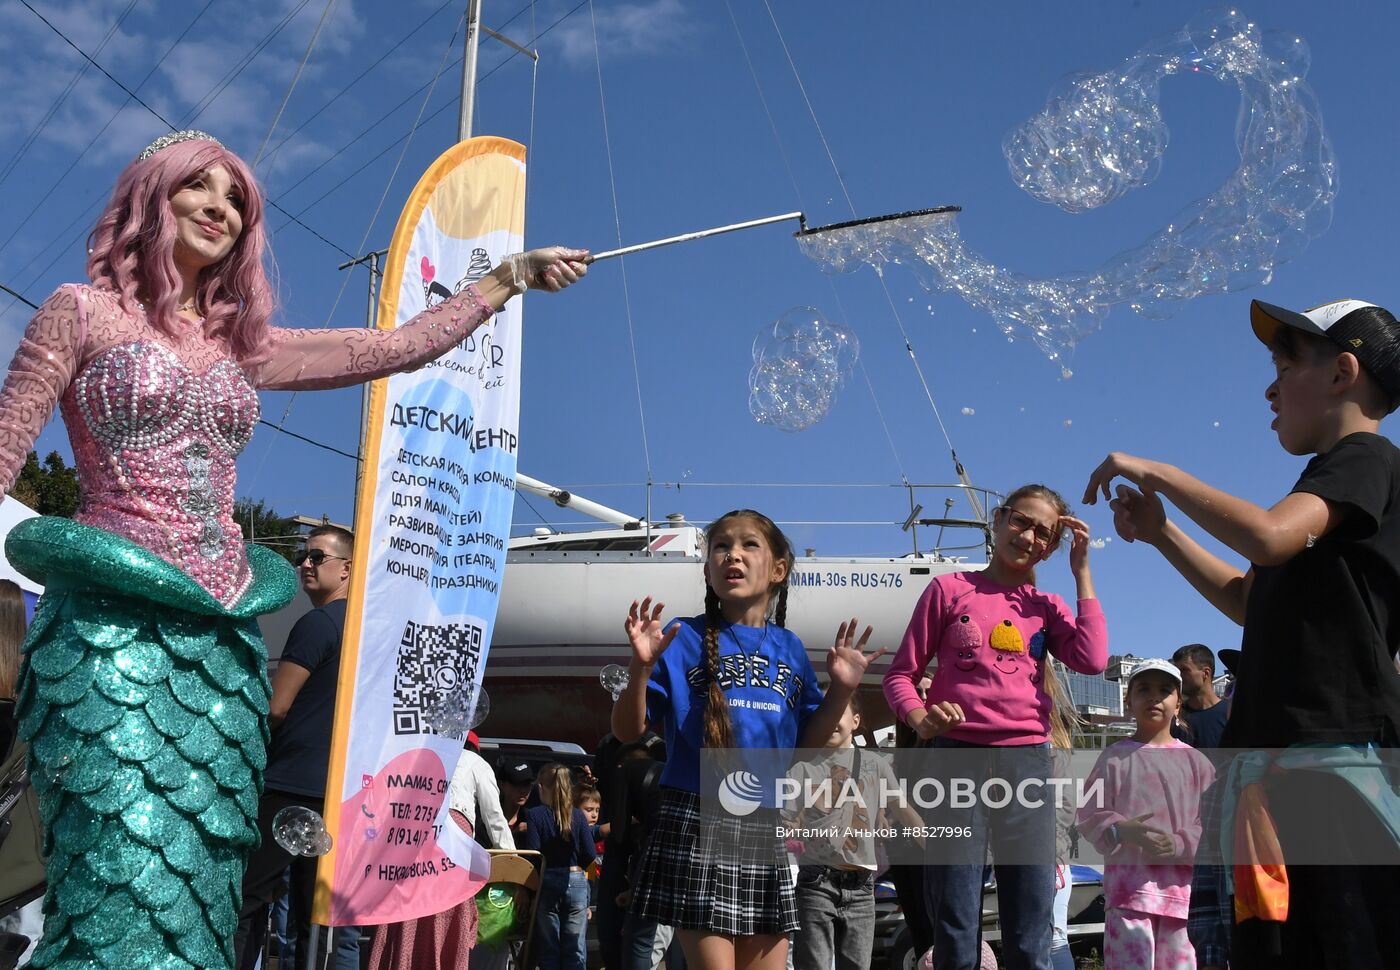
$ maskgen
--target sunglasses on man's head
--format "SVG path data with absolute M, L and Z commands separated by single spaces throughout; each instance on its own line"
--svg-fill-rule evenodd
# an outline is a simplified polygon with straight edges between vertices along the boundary
M 303 550 L 298 552 L 293 560 L 297 566 L 301 566 L 309 559 L 312 565 L 318 567 L 329 559 L 348 561 L 348 557 L 342 557 L 327 554 L 322 550 L 317 549 L 315 550 Z

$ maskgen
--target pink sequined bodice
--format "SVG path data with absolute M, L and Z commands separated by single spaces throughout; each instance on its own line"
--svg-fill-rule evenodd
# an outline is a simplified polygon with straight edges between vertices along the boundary
M 234 498 L 236 458 L 248 442 L 260 414 L 257 395 L 233 360 L 224 358 L 201 372 L 188 365 L 169 347 L 150 339 L 120 344 L 101 352 L 82 368 L 60 403 L 83 486 L 82 505 L 76 520 L 128 537 L 181 567 L 223 603 L 233 603 L 246 589 L 250 578 L 239 529 L 231 515 Z
M 69 434 L 81 487 L 79 521 L 125 536 L 181 568 L 226 606 L 236 602 L 251 581 L 241 533 L 232 516 L 236 458 L 249 441 L 260 414 L 255 388 L 306 389 L 346 386 L 417 366 L 442 355 L 494 312 L 472 286 L 391 331 L 356 329 L 271 329 L 268 354 L 252 366 L 239 366 L 222 340 L 209 338 L 196 320 L 175 336 L 155 329 L 141 312 L 127 312 L 112 293 L 83 286 L 64 286 L 40 308 L 21 341 L 0 394 L 0 490 L 9 491 L 37 435 L 59 402 Z

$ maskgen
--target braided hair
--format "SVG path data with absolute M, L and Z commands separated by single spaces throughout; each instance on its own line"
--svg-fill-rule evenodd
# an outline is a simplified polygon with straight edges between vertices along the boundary
M 719 597 L 706 580 L 705 599 L 706 628 L 703 643 L 705 666 L 708 685 L 703 720 L 703 746 L 713 748 L 734 748 L 733 728 L 723 690 L 719 682 L 719 635 L 724 622 Z M 786 567 L 783 580 L 769 591 L 769 607 L 773 613 L 773 622 L 780 627 L 785 627 L 787 606 L 788 585 L 795 559 L 790 541 L 770 518 L 752 509 L 740 509 L 729 512 L 712 522 L 706 531 L 707 542 L 723 524 L 732 519 L 741 517 L 751 519 L 765 539 L 775 561 L 783 561 Z

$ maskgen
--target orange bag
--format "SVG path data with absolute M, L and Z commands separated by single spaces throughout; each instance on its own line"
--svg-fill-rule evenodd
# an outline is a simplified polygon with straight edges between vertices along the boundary
M 1289 892 L 1287 873 L 1274 822 L 1268 812 L 1268 801 L 1261 784 L 1253 783 L 1243 787 L 1236 810 L 1234 840 L 1234 904 L 1235 922 L 1240 923 L 1250 918 L 1283 923 L 1288 917 Z

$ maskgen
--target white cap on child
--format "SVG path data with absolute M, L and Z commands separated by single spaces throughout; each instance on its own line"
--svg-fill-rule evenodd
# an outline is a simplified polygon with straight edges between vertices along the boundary
M 1176 681 L 1179 688 L 1182 680 L 1179 668 L 1172 662 L 1167 660 L 1152 658 L 1142 662 L 1133 670 L 1128 679 L 1128 686 L 1140 674 L 1149 671 L 1159 671 L 1167 674 Z

